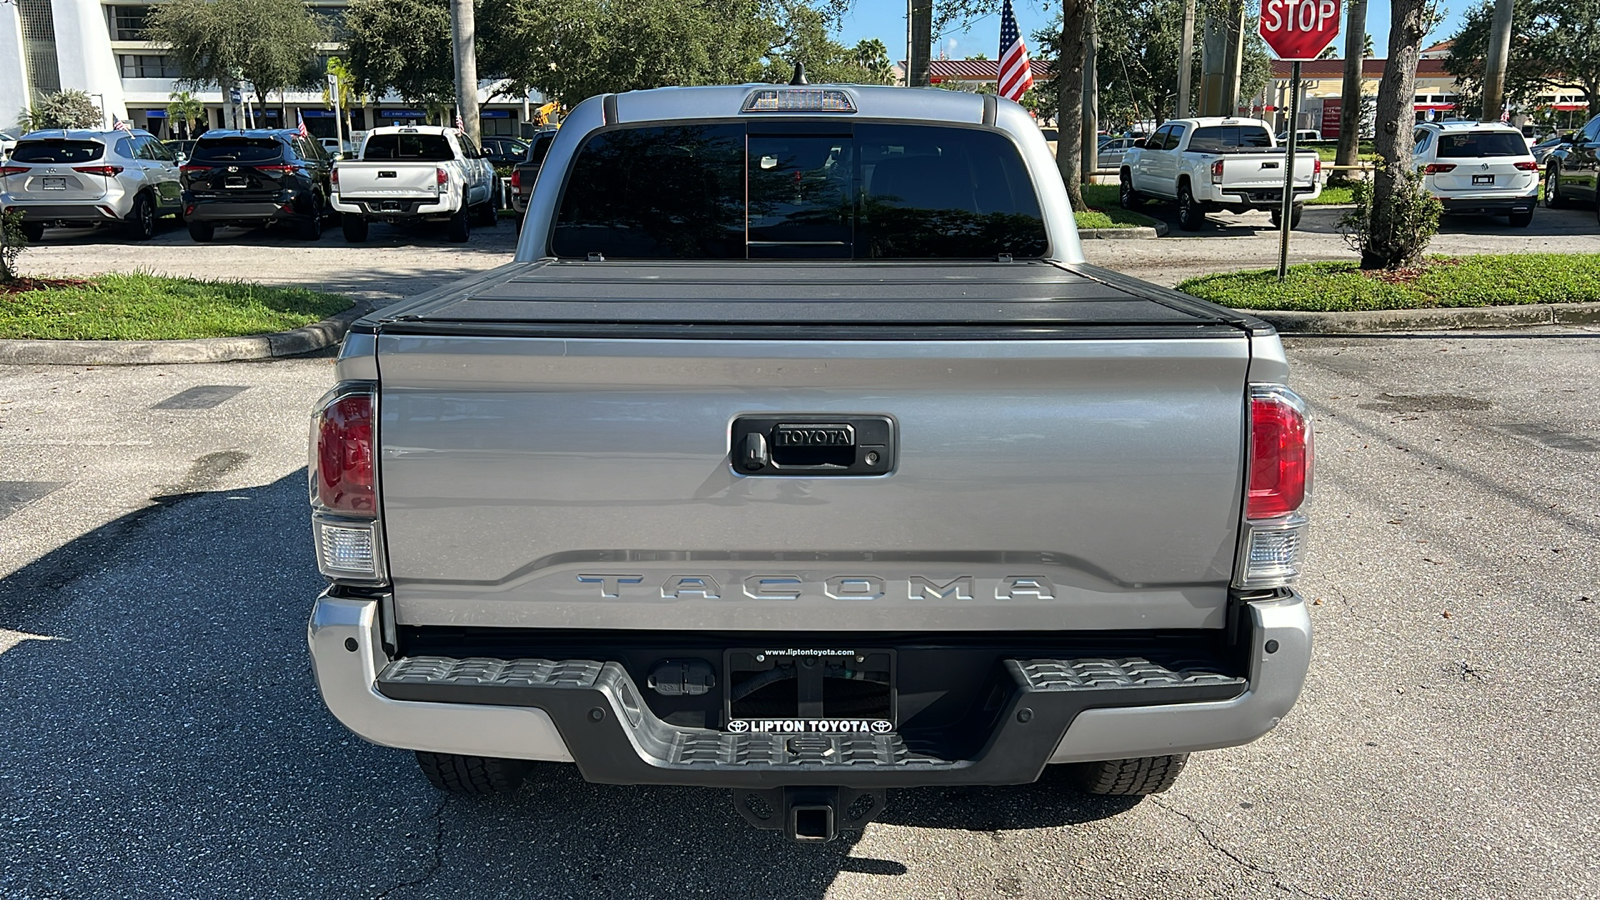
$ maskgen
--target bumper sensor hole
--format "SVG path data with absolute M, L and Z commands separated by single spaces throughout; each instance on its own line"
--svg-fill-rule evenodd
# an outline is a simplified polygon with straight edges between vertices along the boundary
M 354 652 L 358 651 L 359 644 L 355 638 L 345 638 L 344 645 L 347 651 Z

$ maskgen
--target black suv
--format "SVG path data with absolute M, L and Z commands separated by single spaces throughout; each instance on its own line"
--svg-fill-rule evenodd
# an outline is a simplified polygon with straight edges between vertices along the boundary
M 209 242 L 219 225 L 259 226 L 284 222 L 295 225 L 300 236 L 311 241 L 321 237 L 323 220 L 332 213 L 328 202 L 331 161 L 315 140 L 301 137 L 293 130 L 212 130 L 196 141 L 190 160 L 182 168 L 185 216 L 191 236 L 196 242 Z
M 515 165 L 525 158 L 529 145 L 527 141 L 513 136 L 483 136 L 480 144 L 487 157 L 496 167 Z

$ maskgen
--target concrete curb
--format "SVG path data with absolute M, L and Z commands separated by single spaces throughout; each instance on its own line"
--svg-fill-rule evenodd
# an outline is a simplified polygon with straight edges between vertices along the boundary
M 1268 322 L 1284 334 L 1353 334 L 1404 331 L 1435 331 L 1565 325 L 1600 324 L 1600 303 L 1577 303 L 1573 304 L 1539 304 L 1469 308 L 1438 308 L 1388 311 L 1308 312 L 1257 310 L 1238 310 Z
M 1169 229 L 1166 223 L 1158 221 L 1153 227 L 1140 226 L 1121 228 L 1094 228 L 1078 229 L 1080 240 L 1093 239 L 1152 239 L 1165 236 Z
M 350 309 L 324 320 L 286 332 L 238 337 L 161 341 L 88 341 L 0 340 L 0 364 L 94 365 L 178 364 L 259 360 L 299 355 L 320 350 L 339 342 L 355 320 L 374 308 L 370 302 L 359 301 Z

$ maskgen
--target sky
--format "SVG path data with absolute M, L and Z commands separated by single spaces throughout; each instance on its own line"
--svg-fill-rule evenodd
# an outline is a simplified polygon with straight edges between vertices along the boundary
M 888 46 L 891 60 L 898 62 L 905 58 L 907 2 L 900 0 L 854 0 L 852 9 L 843 19 L 840 39 L 849 46 L 866 38 L 878 38 Z M 944 36 L 933 51 L 936 59 L 942 49 L 949 58 L 963 58 L 979 52 L 991 59 L 997 58 L 998 49 L 999 17 L 997 12 L 972 22 L 970 31 L 963 33 L 958 29 Z M 1020 29 L 1032 47 L 1031 35 L 1050 21 L 1052 12 L 1060 8 L 1060 2 L 1046 4 L 1035 0 L 1012 0 Z M 1367 31 L 1373 35 L 1376 56 L 1385 56 L 1390 14 L 1389 4 L 1383 0 L 1368 0 Z M 1462 14 L 1473 5 L 1473 0 L 1443 0 L 1445 11 L 1444 22 L 1434 30 L 1424 42 L 1424 46 L 1446 39 L 1459 27 Z M 1336 43 L 1342 53 L 1345 38 L 1342 34 Z

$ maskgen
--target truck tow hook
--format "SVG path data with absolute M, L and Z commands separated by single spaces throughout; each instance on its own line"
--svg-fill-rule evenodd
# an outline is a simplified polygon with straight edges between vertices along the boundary
M 885 790 L 862 790 L 840 787 L 792 787 L 761 790 L 738 789 L 733 792 L 734 805 L 741 815 L 757 829 L 782 831 L 791 840 L 801 843 L 826 843 L 843 831 L 859 832 L 884 810 L 886 798 Z

